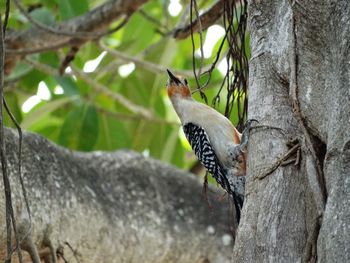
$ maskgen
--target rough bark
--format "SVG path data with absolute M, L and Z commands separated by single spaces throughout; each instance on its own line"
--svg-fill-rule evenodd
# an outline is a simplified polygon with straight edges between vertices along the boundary
M 249 118 L 258 119 L 262 125 L 271 126 L 263 128 L 256 128 L 252 131 L 249 146 L 248 166 L 246 197 L 234 252 L 234 262 L 301 262 L 305 261 L 332 262 L 350 262 L 350 192 L 349 172 L 350 168 L 350 124 L 349 120 L 350 112 L 350 5 L 348 1 L 249 1 L 249 24 L 251 36 L 251 53 L 249 85 Z M 302 149 L 300 166 L 290 165 L 278 168 L 262 180 L 255 178 L 268 170 L 288 149 L 286 145 L 288 138 L 299 137 Z
M 230 210 L 227 201 L 219 199 L 220 193 L 212 190 L 209 193 L 213 210 L 209 209 L 202 195 L 202 184 L 194 177 L 173 167 L 151 159 L 131 151 L 81 153 L 67 150 L 53 144 L 37 135 L 25 133 L 23 148 L 23 174 L 32 213 L 32 238 L 38 249 L 43 249 L 50 239 L 55 250 L 62 245 L 67 262 L 75 262 L 71 251 L 65 242 L 69 243 L 73 249 L 77 251 L 80 262 L 200 262 L 206 258 L 211 262 L 229 262 L 233 245 L 229 222 L 235 219 L 229 218 Z M 13 199 L 18 224 L 23 234 L 28 230 L 28 219 L 20 189 L 17 171 L 17 136 L 14 130 L 6 130 L 6 141 Z M 5 229 L 4 200 L 2 193 L 0 200 L 1 213 L 0 218 L 0 258 L 4 260 L 6 233 Z

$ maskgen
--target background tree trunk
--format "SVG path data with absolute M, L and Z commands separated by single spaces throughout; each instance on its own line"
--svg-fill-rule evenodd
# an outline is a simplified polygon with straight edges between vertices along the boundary
M 350 121 L 350 5 L 348 1 L 249 1 L 249 24 L 251 36 L 251 53 L 249 87 L 249 118 L 259 119 L 261 125 L 271 126 L 252 130 L 249 146 L 248 168 L 246 195 L 242 218 L 234 250 L 234 262 L 303 262 L 307 261 L 330 262 L 350 262 L 350 247 L 348 243 L 350 239 L 350 146 L 349 137 Z M 288 149 L 286 145 L 287 141 L 298 136 L 301 144 L 301 160 L 299 166 L 291 164 L 284 167 L 278 167 L 273 173 L 260 180 L 255 177 L 265 174 Z
M 65 258 L 70 262 L 76 262 L 68 244 L 76 251 L 78 259 L 83 262 L 203 262 L 206 258 L 211 262 L 229 262 L 233 245 L 232 233 L 230 229 L 230 221 L 234 222 L 226 199 L 220 199 L 222 192 L 208 191 L 212 208 L 211 212 L 201 193 L 203 184 L 192 176 L 170 166 L 143 156 L 132 151 L 82 153 L 70 151 L 55 145 L 37 135 L 25 133 L 23 148 L 23 175 L 31 208 L 32 220 L 32 238 L 38 249 L 44 249 L 50 240 L 55 250 L 63 246 Z M 17 170 L 17 148 L 18 138 L 14 130 L 6 130 L 5 136 L 7 143 L 10 176 L 12 183 L 13 201 L 22 240 L 29 229 L 28 219 L 21 193 Z M 0 213 L 0 259 L 4 260 L 6 247 L 5 215 Z M 0 200 L 1 213 L 4 213 L 4 198 L 2 194 Z

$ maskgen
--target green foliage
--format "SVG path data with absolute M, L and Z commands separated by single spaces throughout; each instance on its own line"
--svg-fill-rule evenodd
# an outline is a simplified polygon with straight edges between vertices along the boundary
M 70 66 L 69 70 L 61 76 L 58 71 L 65 57 L 69 53 L 69 48 L 28 56 L 27 59 L 36 63 L 28 63 L 24 60 L 18 63 L 6 80 L 8 84 L 5 95 L 13 114 L 24 129 L 39 133 L 62 146 L 80 151 L 106 150 L 111 151 L 126 148 L 148 153 L 153 157 L 187 169 L 193 162 L 194 158 L 188 157 L 190 150 L 180 133 L 180 126 L 165 92 L 167 77 L 166 72 L 156 72 L 148 67 L 136 63 L 136 68 L 128 75 L 119 74 L 120 67 L 131 62 L 106 52 L 95 42 L 90 42 L 81 46 Z M 101 39 L 104 44 L 132 58 L 136 58 L 159 66 L 192 72 L 192 43 L 190 38 L 178 41 L 160 34 L 174 28 L 179 22 L 182 12 L 176 18 L 169 15 L 163 5 L 167 5 L 168 1 L 150 1 L 141 9 L 155 20 L 151 21 L 140 12 L 136 12 L 122 29 Z M 27 7 L 37 5 L 35 9 L 30 13 L 34 19 L 48 25 L 62 22 L 86 13 L 104 2 L 99 0 L 92 1 L 82 0 L 77 1 L 63 0 L 27 0 L 23 2 Z M 150 110 L 153 114 L 153 118 L 147 119 L 121 103 L 103 90 L 101 86 L 116 94 L 122 95 L 134 105 Z M 19 31 L 32 27 L 21 13 L 12 6 L 9 27 Z M 205 91 L 210 103 L 220 87 L 223 76 L 216 68 L 212 75 L 210 87 Z M 33 96 L 39 96 L 42 100 L 27 112 L 23 112 L 23 103 Z M 217 42 L 212 53 L 212 57 L 204 60 L 205 65 L 209 65 L 215 58 L 219 43 Z M 39 82 L 50 96 L 43 98 L 38 92 Z M 217 109 L 224 113 L 225 91 L 222 91 L 222 100 Z M 96 68 L 88 72 L 86 67 L 98 58 L 101 62 L 93 64 Z M 231 117 L 233 122 L 238 122 L 235 111 Z M 199 36 L 195 35 L 195 44 L 199 48 Z M 5 124 L 14 127 L 10 120 L 6 117 Z M 195 89 L 195 80 L 189 77 L 189 81 Z M 37 66 L 38 64 L 50 69 L 50 72 Z M 249 39 L 247 35 L 246 48 L 249 49 Z M 200 95 L 195 94 L 195 98 L 201 101 Z M 116 21 L 111 27 L 116 25 L 121 21 Z M 197 66 L 200 60 L 196 58 Z

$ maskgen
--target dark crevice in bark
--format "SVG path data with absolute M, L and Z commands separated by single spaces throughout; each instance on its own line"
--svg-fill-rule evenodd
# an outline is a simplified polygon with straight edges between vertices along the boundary
M 320 165 L 322 169 L 323 170 L 325 158 L 327 151 L 327 147 L 326 143 L 323 142 L 319 137 L 314 134 L 310 133 L 312 142 L 313 142 L 314 147 L 316 155 L 319 161 Z
M 317 262 L 317 242 L 320 230 L 322 223 L 322 215 L 318 215 L 313 222 L 312 231 L 308 236 L 307 242 L 306 243 L 304 256 L 302 262 L 305 263 L 312 263 Z
M 319 176 L 319 182 L 322 192 L 323 192 L 324 204 L 326 204 L 328 195 L 328 192 L 326 186 L 324 175 L 324 164 L 326 156 L 327 150 L 327 144 L 323 142 L 320 138 L 320 137 L 313 133 L 312 134 L 312 130 L 307 127 L 307 129 L 309 132 L 310 137 L 316 156 L 317 160 L 322 172 Z
M 318 174 L 319 185 L 322 192 L 324 206 L 327 201 L 327 192 L 324 175 L 324 164 L 326 156 L 327 150 L 327 144 L 321 140 L 319 136 L 316 135 L 310 127 L 306 125 L 304 120 L 304 124 L 309 136 L 314 151 L 317 159 L 315 162 L 317 162 L 322 172 Z M 305 251 L 302 262 L 309 263 L 317 262 L 318 258 L 317 251 L 317 243 L 320 232 L 321 226 L 322 226 L 323 214 L 319 214 L 314 219 L 312 223 L 311 231 L 308 236 L 305 247 Z
M 297 1 L 292 0 L 291 5 L 292 17 L 291 21 L 292 23 L 291 27 L 292 31 L 292 47 L 290 57 L 290 64 L 291 68 L 290 77 L 290 92 L 294 117 L 295 117 L 304 136 L 305 140 L 305 146 L 307 150 L 305 154 L 311 157 L 315 166 L 317 179 L 324 209 L 327 199 L 327 194 L 324 176 L 324 169 L 323 171 L 325 157 L 327 149 L 327 145 L 317 136 L 313 133 L 311 128 L 307 125 L 305 116 L 301 111 L 299 96 L 299 85 L 298 81 L 299 67 L 298 47 L 297 20 Z M 302 262 L 317 262 L 318 255 L 317 254 L 317 242 L 322 224 L 323 216 L 323 211 L 320 215 L 319 213 L 312 223 L 311 231 L 308 235 Z

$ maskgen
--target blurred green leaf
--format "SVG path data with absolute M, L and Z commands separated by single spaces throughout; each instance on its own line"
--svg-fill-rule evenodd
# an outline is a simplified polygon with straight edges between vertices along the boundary
M 178 139 L 178 130 L 174 129 L 173 129 L 167 139 L 165 144 L 164 145 L 162 154 L 161 158 L 162 160 L 167 162 L 171 162 L 173 156 L 175 151 Z
M 99 117 L 96 108 L 90 105 L 86 107 L 84 111 L 82 124 L 80 134 L 81 135 L 79 139 L 78 149 L 85 151 L 92 150 L 97 140 L 98 135 L 99 131 Z
M 100 117 L 100 131 L 98 140 L 97 147 L 102 150 L 115 150 L 119 148 L 128 148 L 130 144 L 130 136 L 126 130 L 122 122 L 114 118 L 102 114 Z
M 70 0 L 55 0 L 59 7 L 60 13 L 63 20 L 67 20 L 67 19 L 75 17 L 79 15 L 83 14 L 89 10 L 89 5 L 87 0 L 72 1 Z
M 12 114 L 15 118 L 18 124 L 19 123 L 20 123 L 22 119 L 22 114 L 18 100 L 17 96 L 13 93 L 5 93 L 5 98 L 8 106 Z M 15 127 L 15 126 L 5 108 L 3 109 L 4 113 L 4 124 L 7 126 L 11 127 Z
M 90 105 L 83 105 L 73 109 L 68 115 L 61 129 L 59 137 L 59 143 L 64 146 L 74 149 L 85 151 L 92 150 L 97 140 L 99 131 L 99 117 L 97 111 L 95 107 Z
M 18 62 L 15 68 L 11 73 L 6 79 L 8 81 L 15 80 L 20 78 L 26 75 L 27 74 L 32 70 L 32 66 L 29 65 L 21 62 Z
M 75 81 L 74 81 L 69 77 L 62 77 L 56 76 L 55 78 L 57 82 L 62 88 L 64 90 L 64 94 L 68 95 L 69 96 L 74 96 L 79 95 L 79 93 L 77 85 Z
M 68 103 L 76 99 L 78 99 L 78 97 L 65 97 L 52 101 L 40 103 L 42 104 L 35 107 L 35 108 L 26 115 L 21 123 L 22 128 L 26 129 L 30 129 L 31 126 L 39 121 L 43 118 L 50 114 L 54 111 Z
M 30 14 L 34 20 L 46 25 L 51 25 L 55 23 L 55 20 L 53 15 L 50 10 L 44 7 L 36 9 Z

